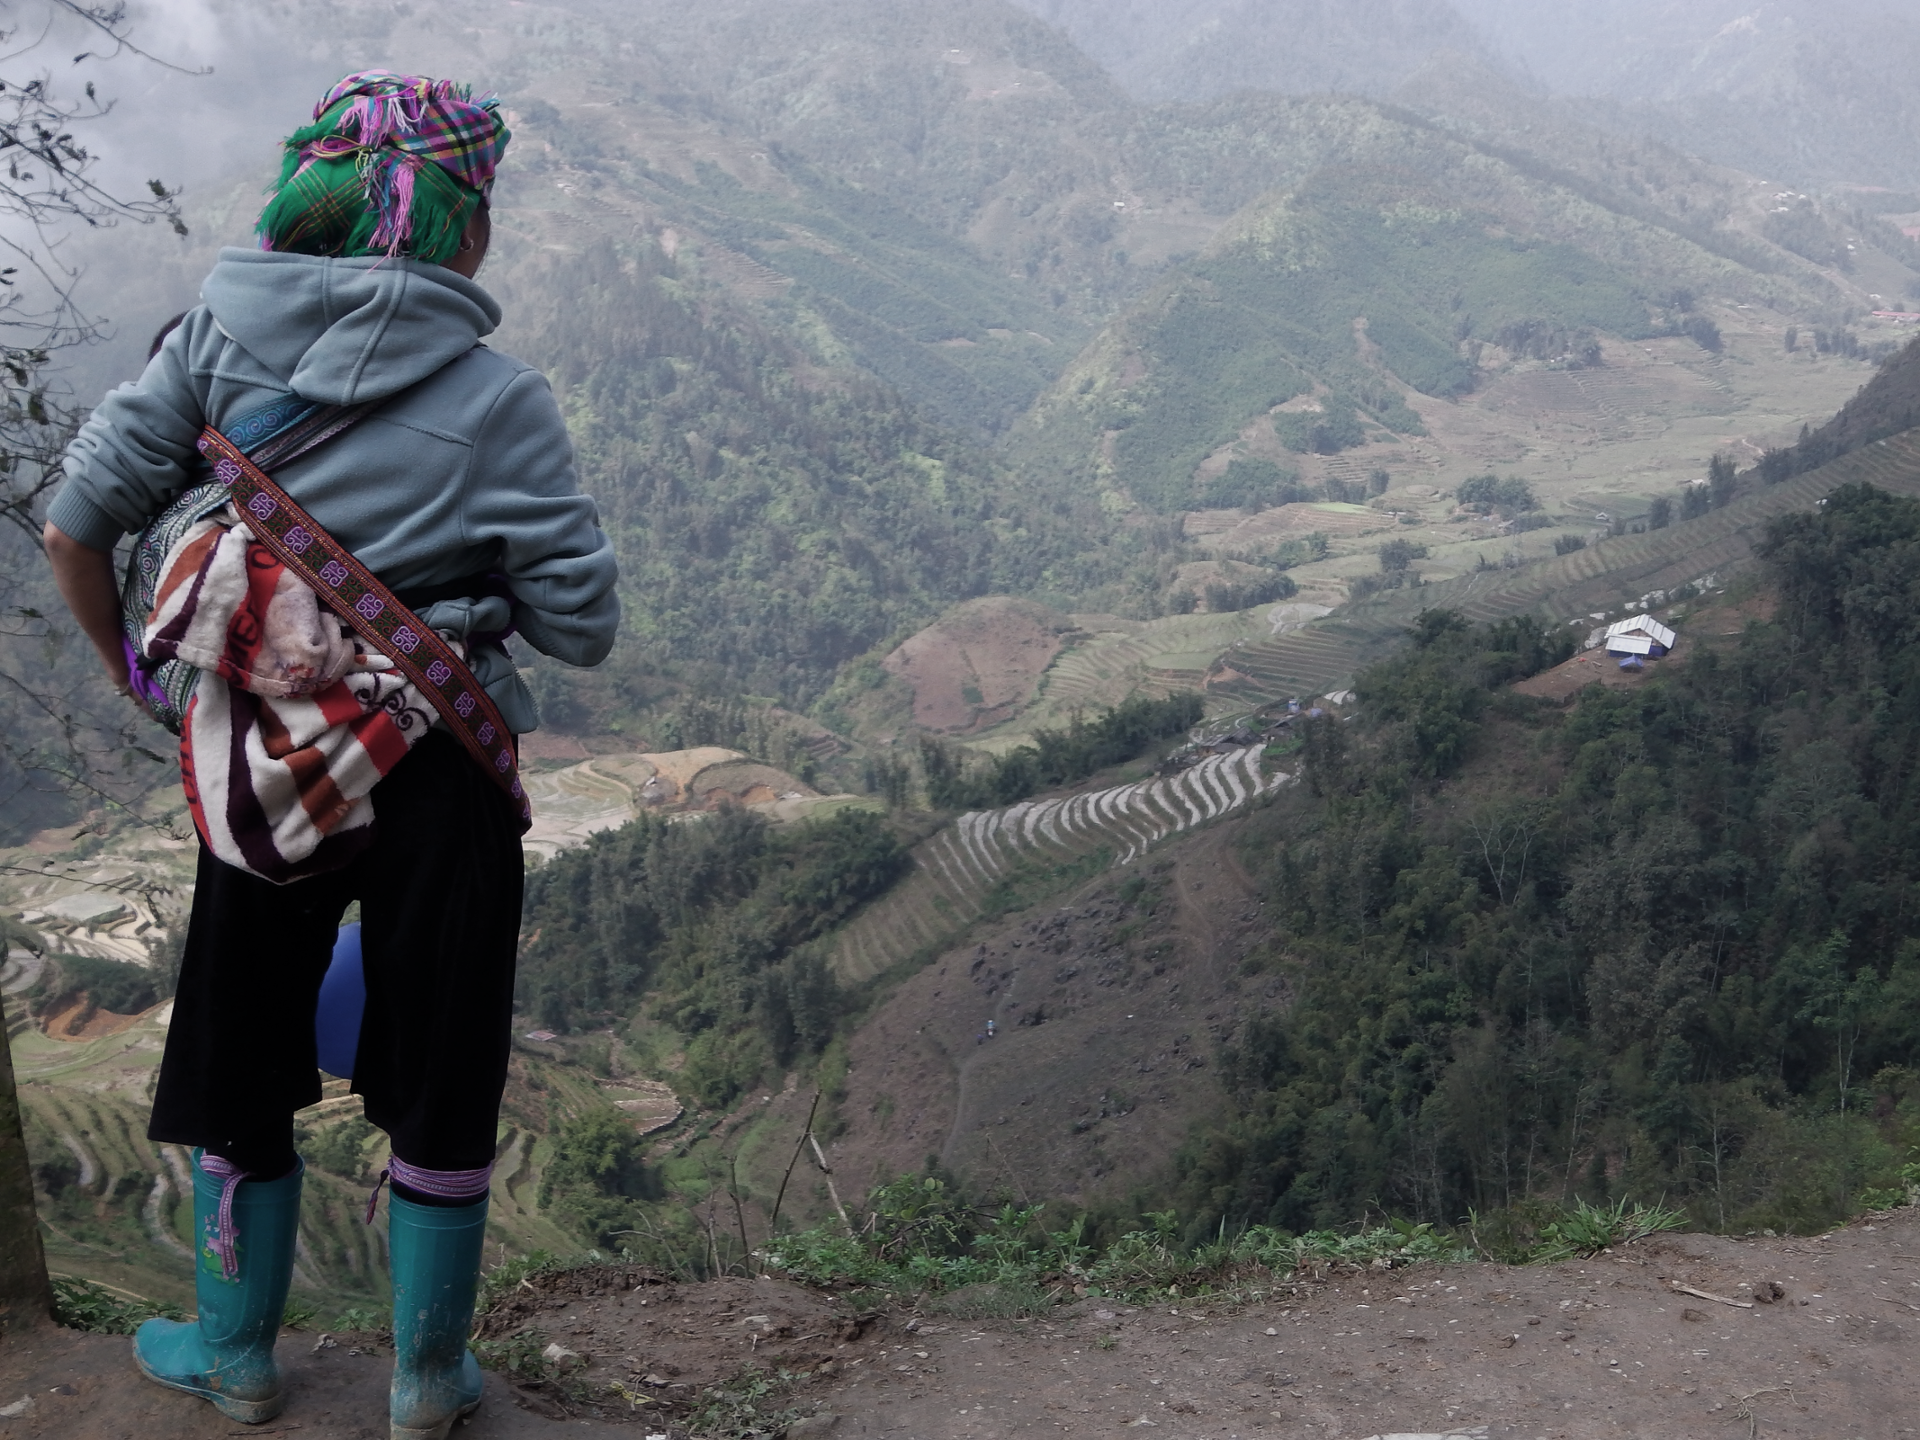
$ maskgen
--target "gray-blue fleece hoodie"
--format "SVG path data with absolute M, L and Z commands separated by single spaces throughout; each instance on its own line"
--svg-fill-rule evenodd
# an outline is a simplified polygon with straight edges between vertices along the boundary
M 288 392 L 324 404 L 349 404 L 395 396 L 349 431 L 277 470 L 274 478 L 329 532 L 396 592 L 493 572 L 505 574 L 513 599 L 442 600 L 421 610 L 428 625 L 459 637 L 505 630 L 508 618 L 537 650 L 573 665 L 597 665 L 610 650 L 620 619 L 616 563 L 591 499 L 578 492 L 569 437 L 546 380 L 537 371 L 478 343 L 500 323 L 499 307 L 481 287 L 446 268 L 413 260 L 343 259 L 226 248 L 203 286 L 202 297 L 136 381 L 109 394 L 71 444 L 48 520 L 78 542 L 104 551 L 157 516 L 195 477 L 197 435 L 208 422 L 217 427 Z M 503 653 L 483 645 L 469 659 L 516 734 L 536 728 L 535 703 Z

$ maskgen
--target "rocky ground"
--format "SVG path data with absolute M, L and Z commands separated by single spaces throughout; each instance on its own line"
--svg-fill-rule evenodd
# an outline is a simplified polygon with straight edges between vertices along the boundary
M 738 1279 L 682 1286 L 619 1267 L 571 1272 L 522 1286 L 483 1326 L 483 1334 L 566 1349 L 575 1380 L 608 1394 L 616 1380 L 630 1398 L 584 1409 L 551 1386 L 517 1387 L 490 1373 L 486 1402 L 459 1436 L 547 1440 L 608 1431 L 681 1439 L 691 1398 L 749 1367 L 807 1373 L 791 1390 L 761 1397 L 733 1432 L 936 1440 L 1107 1434 L 1136 1429 L 1201 1440 L 1262 1436 L 1355 1440 L 1373 1436 L 1567 1440 L 1638 1435 L 1673 1440 L 1857 1440 L 1920 1434 L 1910 1377 L 1920 1356 L 1920 1217 L 1906 1209 L 1819 1238 L 1667 1236 L 1558 1266 L 1429 1265 L 1322 1277 L 1231 1302 L 1171 1296 L 1147 1308 L 1090 1298 L 1032 1319 L 979 1319 L 991 1297 L 964 1295 L 875 1313 L 782 1282 Z M 0 1437 L 105 1440 L 296 1434 L 303 1440 L 379 1440 L 389 1357 L 376 1339 L 287 1333 L 280 1344 L 292 1394 L 284 1416 L 259 1430 L 241 1430 L 199 1403 L 145 1385 L 127 1363 L 128 1340 L 46 1329 L 0 1343 Z

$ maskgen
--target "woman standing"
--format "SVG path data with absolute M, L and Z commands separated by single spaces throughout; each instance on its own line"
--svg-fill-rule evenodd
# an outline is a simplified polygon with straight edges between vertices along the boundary
M 259 222 L 260 250 L 225 249 L 190 310 L 135 383 L 110 394 L 68 449 L 65 483 L 50 507 L 44 542 L 63 594 L 115 682 L 129 686 L 110 551 L 198 480 L 203 426 L 231 437 L 281 408 L 378 405 L 350 429 L 275 469 L 272 478 L 329 535 L 441 636 L 464 645 L 467 664 L 514 735 L 536 727 L 534 703 L 498 643 L 511 630 L 564 663 L 595 665 L 609 652 L 619 620 L 615 562 L 591 500 L 578 492 L 567 433 L 543 376 L 482 344 L 501 311 L 474 279 L 489 246 L 488 196 L 508 135 L 495 102 L 445 82 L 369 71 L 342 79 L 286 144 L 283 175 Z M 352 1086 L 391 1141 L 389 1220 L 396 1359 L 390 1415 L 394 1437 L 441 1437 L 479 1402 L 481 1377 L 467 1348 L 505 1074 L 522 888 L 521 815 L 508 796 L 442 725 L 425 735 L 372 788 L 372 835 L 342 866 L 278 885 L 201 848 L 191 922 L 148 1136 L 195 1147 L 196 1322 L 147 1321 L 135 1339 L 138 1366 L 158 1383 L 206 1397 L 234 1420 L 263 1422 L 284 1404 L 273 1352 L 297 1239 L 302 1166 L 292 1147 L 293 1112 L 320 1099 L 312 1021 L 342 910 L 360 902 L 366 999 Z

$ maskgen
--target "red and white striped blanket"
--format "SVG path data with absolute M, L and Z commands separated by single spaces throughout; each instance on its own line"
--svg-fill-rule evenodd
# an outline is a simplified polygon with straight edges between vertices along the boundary
M 340 867 L 372 842 L 374 817 L 370 791 L 438 720 L 437 711 L 385 656 L 365 652 L 358 637 L 267 549 L 230 507 L 191 526 L 165 555 L 142 649 L 151 660 L 179 659 L 203 671 L 188 708 L 180 745 L 184 787 L 196 826 L 209 848 L 223 861 L 278 883 Z

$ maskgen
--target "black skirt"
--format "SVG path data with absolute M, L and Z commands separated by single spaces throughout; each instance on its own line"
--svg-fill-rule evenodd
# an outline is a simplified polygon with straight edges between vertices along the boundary
M 279 886 L 223 863 L 202 847 L 190 926 L 148 1134 L 153 1141 L 197 1145 L 240 1162 L 283 1155 L 290 1149 L 293 1112 L 321 1098 L 313 1032 L 317 999 L 344 908 L 359 900 L 366 999 L 353 1080 L 369 1120 L 390 1134 L 394 1155 L 434 1171 L 476 1169 L 492 1162 L 508 1057 L 523 868 L 518 819 L 509 801 L 452 736 L 433 731 L 372 790 L 376 828 L 374 843 L 344 869 Z

